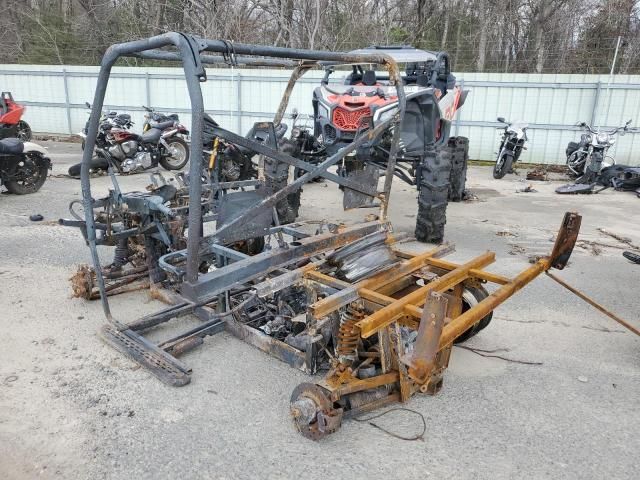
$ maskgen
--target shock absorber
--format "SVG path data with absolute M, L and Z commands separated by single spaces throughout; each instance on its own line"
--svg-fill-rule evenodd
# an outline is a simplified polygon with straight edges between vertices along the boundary
M 128 238 L 123 238 L 118 240 L 116 247 L 112 264 L 113 268 L 120 268 L 124 266 L 128 261 L 128 255 L 129 251 L 128 246 Z
M 341 362 L 350 363 L 356 360 L 358 355 L 358 349 L 360 342 L 360 330 L 356 324 L 364 318 L 364 313 L 350 304 L 341 316 L 340 321 L 340 326 L 338 332 L 336 351 L 338 358 Z

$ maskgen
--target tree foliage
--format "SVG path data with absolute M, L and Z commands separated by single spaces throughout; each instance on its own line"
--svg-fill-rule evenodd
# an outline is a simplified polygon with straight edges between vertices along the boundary
M 348 50 L 374 44 L 411 44 L 425 49 L 449 51 L 456 71 L 567 73 L 604 73 L 610 69 L 618 37 L 622 38 L 616 72 L 621 73 L 640 73 L 640 11 L 634 0 L 229 0 L 0 0 L 0 61 L 6 63 L 97 64 L 106 48 L 111 44 L 170 31 L 183 31 L 210 38 L 301 48 Z

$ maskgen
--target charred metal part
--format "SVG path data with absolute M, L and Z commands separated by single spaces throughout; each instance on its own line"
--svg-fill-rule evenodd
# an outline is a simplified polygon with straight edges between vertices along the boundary
M 449 362 L 453 342 L 476 325 L 486 321 L 487 316 L 501 303 L 542 273 L 557 265 L 562 268 L 567 262 L 576 240 L 581 217 L 574 213 L 566 213 L 551 254 L 511 279 L 493 275 L 480 270 L 494 260 L 494 255 L 488 252 L 462 265 L 437 260 L 437 268 L 447 272 L 426 281 L 423 274 L 416 275 L 422 267 L 422 262 L 430 263 L 432 255 L 423 255 L 418 263 L 410 255 L 389 273 L 383 272 L 357 284 L 355 291 L 360 302 L 365 305 L 365 311 L 358 311 L 359 320 L 355 322 L 353 304 L 344 312 L 339 339 L 346 338 L 336 346 L 337 357 L 331 370 L 319 385 L 323 394 L 314 411 L 310 404 L 295 403 L 301 400 L 301 391 L 310 392 L 308 384 L 301 385 L 292 398 L 292 413 L 302 434 L 316 440 L 327 434 L 318 435 L 316 427 L 312 436 L 306 429 L 321 412 L 340 412 L 341 419 L 397 401 L 405 402 L 416 393 L 435 394 L 443 387 L 443 376 Z M 498 284 L 499 288 L 489 296 L 481 295 L 463 310 L 463 297 L 468 285 L 475 285 L 481 278 Z M 327 313 L 342 308 L 337 301 L 324 299 L 309 307 L 310 311 Z M 311 270 L 305 274 L 322 280 L 321 273 Z M 413 275 L 413 285 L 404 279 Z M 373 350 L 362 348 L 368 344 L 374 346 Z M 405 272 L 396 277 L 392 274 L 398 271 Z M 318 310 L 317 304 L 325 302 L 324 306 Z
M 83 292 L 99 291 L 108 323 L 100 333 L 105 341 L 172 386 L 189 384 L 192 371 L 178 357 L 202 344 L 205 337 L 226 330 L 250 344 L 310 374 L 329 361 L 331 369 L 320 385 L 304 383 L 291 396 L 291 412 L 298 430 L 308 438 L 319 439 L 339 429 L 343 418 L 398 401 L 406 401 L 417 392 L 434 394 L 441 388 L 453 341 L 483 322 L 492 310 L 542 272 L 566 265 L 579 229 L 580 217 L 573 213 L 566 216 L 553 252 L 512 279 L 482 270 L 495 259 L 490 251 L 462 265 L 438 259 L 453 248 L 447 244 L 416 256 L 398 252 L 387 219 L 388 204 L 398 156 L 408 153 L 401 134 L 407 103 L 403 80 L 394 57 L 384 51 L 340 53 L 253 45 L 205 39 L 175 32 L 110 47 L 103 58 L 91 113 L 81 171 L 84 222 L 72 211 L 75 220 L 64 223 L 80 227 L 92 254 L 93 270 Z M 200 83 L 207 80 L 204 64 L 222 62 L 232 65 L 296 65 L 272 122 L 257 122 L 246 139 L 209 122 L 207 142 L 213 149 L 204 165 L 202 147 L 192 150 L 189 174 L 177 177 L 176 184 L 156 180 L 148 192 L 122 192 L 114 174 L 110 175 L 114 187 L 106 198 L 93 199 L 89 171 L 101 111 L 112 66 L 125 55 L 182 62 L 192 109 L 192 145 L 204 146 L 204 105 Z M 282 121 L 295 83 L 308 69 L 322 64 L 377 64 L 387 69 L 397 102 L 387 117 L 355 124 L 353 138 L 339 148 L 314 151 L 313 141 L 298 132 L 285 140 Z M 320 176 L 350 190 L 347 205 L 369 206 L 379 200 L 380 214 L 374 221 L 353 226 L 319 224 L 287 226 L 290 211 L 297 208 L 302 185 Z M 110 280 L 123 281 L 114 271 L 130 264 L 147 269 L 150 281 L 180 292 L 162 296 L 173 305 L 128 323 L 112 318 L 107 298 Z M 373 170 L 341 177 L 326 170 L 333 165 L 360 160 L 383 139 L 385 176 L 383 191 L 372 185 Z M 438 106 L 435 84 L 418 94 L 410 93 L 411 109 L 431 109 L 432 131 L 441 109 L 446 124 L 465 97 L 458 87 Z M 187 315 L 196 315 L 202 323 L 154 343 L 143 332 Z M 219 164 L 221 143 L 249 158 L 260 155 L 258 170 L 244 176 L 236 167 Z M 463 310 L 463 294 L 483 282 L 495 282 L 500 288 Z M 97 245 L 118 246 L 114 270 L 100 264 Z M 439 54 L 433 60 L 444 68 L 436 81 L 450 81 L 448 56 Z M 204 222 L 217 221 L 215 232 L 205 236 Z M 421 140 L 415 154 L 420 157 L 431 146 Z M 127 262 L 134 253 L 142 263 Z M 288 183 L 291 168 L 297 169 Z
M 344 363 L 349 363 L 355 361 L 358 357 L 358 348 L 360 344 L 360 332 L 357 324 L 364 316 L 365 313 L 350 304 L 342 314 L 340 320 L 340 326 L 338 332 L 336 350 L 338 360 Z

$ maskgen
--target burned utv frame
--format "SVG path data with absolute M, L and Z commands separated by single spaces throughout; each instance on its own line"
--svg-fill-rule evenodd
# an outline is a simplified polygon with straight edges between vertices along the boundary
M 563 268 L 573 248 L 580 225 L 580 215 L 566 214 L 552 253 L 511 279 L 482 270 L 496 259 L 491 251 L 461 265 L 440 258 L 453 249 L 445 244 L 420 255 L 403 252 L 386 216 L 406 106 L 403 82 L 394 59 L 382 53 L 364 55 L 257 46 L 201 39 L 176 32 L 110 47 L 103 60 L 93 105 L 81 174 L 84 216 L 64 223 L 80 227 L 91 250 L 93 269 L 82 274 L 94 279 L 108 322 L 102 329 L 102 338 L 170 385 L 181 386 L 191 381 L 191 369 L 176 357 L 202 344 L 204 337 L 225 330 L 303 371 L 314 373 L 322 361 L 330 360 L 330 372 L 320 384 L 302 383 L 291 396 L 291 412 L 300 433 L 315 440 L 338 429 L 343 418 L 397 401 L 406 401 L 415 393 L 435 393 L 440 389 L 453 342 L 468 338 L 489 325 L 493 309 L 537 276 L 553 267 Z M 104 199 L 93 199 L 88 171 L 111 66 L 122 56 L 182 62 L 192 107 L 192 150 L 190 172 L 176 186 L 158 176 L 149 192 L 122 193 L 112 171 L 113 191 Z M 383 64 L 397 90 L 398 112 L 378 124 L 364 121 L 351 142 L 313 165 L 284 145 L 278 134 L 293 87 L 302 74 L 323 62 Z M 210 122 L 208 128 L 215 138 L 260 155 L 257 178 L 224 183 L 214 173 L 204 180 L 202 143 L 204 107 L 200 83 L 206 80 L 205 64 L 219 63 L 278 66 L 294 68 L 273 122 L 256 122 L 247 139 Z M 278 204 L 318 176 L 351 191 L 377 200 L 380 214 L 374 221 L 348 226 L 316 222 L 281 224 Z M 166 284 L 172 288 L 154 290 L 171 306 L 128 323 L 112 317 L 108 299 L 109 289 L 120 289 L 147 271 L 151 285 Z M 338 176 L 327 170 L 360 148 L 365 148 L 383 134 L 392 135 L 382 192 L 351 177 Z M 202 322 L 160 343 L 151 342 L 143 332 L 192 313 Z M 116 245 L 115 268 L 102 268 L 97 245 Z M 250 241 L 267 237 L 267 248 L 246 248 Z M 214 232 L 204 236 L 204 223 L 216 221 Z M 482 284 L 497 283 L 498 289 L 490 295 Z M 134 266 L 124 274 L 119 268 L 125 260 Z M 290 166 L 301 172 L 287 182 Z M 216 163 L 215 148 L 208 159 L 209 168 Z M 269 249 L 271 238 L 278 244 Z
M 76 220 L 62 222 L 81 228 L 91 252 L 94 278 L 109 325 L 105 330 L 105 336 L 113 345 L 145 364 L 164 380 L 174 384 L 188 383 L 190 371 L 164 350 L 150 344 L 138 331 L 193 312 L 209 325 L 198 330 L 199 334 L 214 334 L 225 317 L 207 306 L 216 303 L 218 312 L 229 309 L 229 291 L 291 265 L 307 261 L 315 255 L 335 249 L 368 234 L 390 229 L 385 222 L 400 132 L 397 126 L 402 122 L 405 106 L 405 97 L 401 78 L 394 60 L 386 55 L 362 55 L 250 45 L 203 39 L 180 33 L 168 33 L 156 37 L 115 45 L 109 48 L 103 57 L 92 108 L 81 172 L 84 219 L 75 213 Z M 90 162 L 111 68 L 120 57 L 129 57 L 182 62 L 192 109 L 192 145 L 202 145 L 204 106 L 200 83 L 206 81 L 205 64 L 228 64 L 254 66 L 277 66 L 294 68 L 273 122 L 256 123 L 251 138 L 244 138 L 215 125 L 213 129 L 216 136 L 262 155 L 258 178 L 235 182 L 219 182 L 215 177 L 207 184 L 200 181 L 203 165 L 203 154 L 200 148 L 193 148 L 188 176 L 179 188 L 160 180 L 152 192 L 123 193 L 114 174 L 110 172 L 113 188 L 108 198 L 95 200 L 92 195 L 90 180 Z M 351 144 L 315 166 L 279 150 L 274 128 L 283 120 L 290 95 L 297 80 L 320 61 L 361 62 L 383 65 L 397 87 L 399 102 L 398 113 L 376 127 L 362 129 Z M 104 272 L 97 250 L 97 245 L 108 244 L 126 249 L 127 238 L 144 237 L 138 246 L 145 251 L 150 280 L 156 282 L 168 275 L 179 282 L 179 297 L 170 296 L 177 304 L 128 325 L 112 317 L 104 279 L 121 280 L 117 272 Z M 323 227 L 313 236 L 289 226 L 279 226 L 275 205 L 315 177 L 323 177 L 346 188 L 378 200 L 381 221 L 350 228 L 338 228 L 327 231 Z M 382 191 L 332 173 L 328 169 L 356 150 L 384 133 L 390 128 L 394 129 L 393 142 Z M 266 235 L 277 235 L 279 247 L 250 258 L 225 246 L 237 242 L 244 242 Z M 281 169 L 288 170 L 291 165 L 304 173 L 287 185 L 273 184 L 265 172 L 277 173 Z M 310 371 L 316 370 L 306 351 L 293 359 L 285 343 L 279 356 Z M 122 216 L 136 214 L 136 221 L 118 229 L 112 212 Z M 217 221 L 215 233 L 203 237 L 203 222 Z M 203 260 L 212 260 L 218 269 L 201 274 Z M 255 187 L 252 191 L 229 190 Z M 96 209 L 103 209 L 107 214 L 95 214 Z M 154 244 L 163 244 L 163 249 L 154 248 Z M 125 275 L 124 284 L 132 276 Z M 246 339 L 248 333 L 238 332 Z M 285 235 L 292 240 L 284 243 Z M 265 343 L 257 339 L 254 344 Z

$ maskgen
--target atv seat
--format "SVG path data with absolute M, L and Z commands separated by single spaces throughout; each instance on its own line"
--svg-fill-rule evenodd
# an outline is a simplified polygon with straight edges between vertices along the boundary
M 376 72 L 373 70 L 367 70 L 363 73 L 362 80 L 362 85 L 369 86 L 374 86 L 378 85 L 377 81 Z
M 0 141 L 0 155 L 17 155 L 23 153 L 24 147 L 24 143 L 20 140 L 16 138 L 6 138 L 1 140 Z

